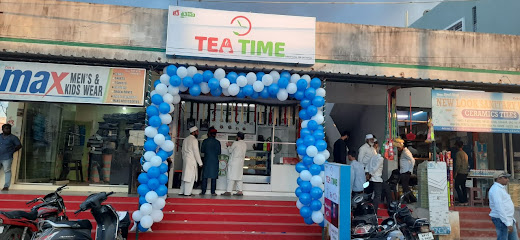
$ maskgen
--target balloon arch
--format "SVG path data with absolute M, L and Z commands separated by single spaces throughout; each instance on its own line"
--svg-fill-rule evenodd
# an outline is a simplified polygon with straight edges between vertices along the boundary
M 222 95 L 240 98 L 276 98 L 282 102 L 291 97 L 301 101 L 299 115 L 301 122 L 300 138 L 296 142 L 297 152 L 301 160 L 295 167 L 300 176 L 297 180 L 299 186 L 294 192 L 299 199 L 296 204 L 306 224 L 316 223 L 323 226 L 324 215 L 323 214 L 324 164 L 331 154 L 327 150 L 323 126 L 324 120 L 323 109 L 326 91 L 322 86 L 322 81 L 318 78 L 312 78 L 308 75 L 291 74 L 286 71 L 281 72 L 273 71 L 267 74 L 263 72 L 238 73 L 234 72 L 227 73 L 222 69 L 199 71 L 193 66 L 187 67 L 171 65 L 165 67 L 160 79 L 154 82 L 154 89 L 150 94 L 152 104 L 146 108 L 148 125 L 145 129 L 146 140 L 144 144 L 145 151 L 141 160 L 142 172 L 138 177 L 139 210 L 133 212 L 132 217 L 138 224 L 139 231 L 145 232 L 156 222 L 160 222 L 164 216 L 162 210 L 165 206 L 168 189 L 165 185 L 168 181 L 168 166 L 166 159 L 173 155 L 174 145 L 169 133 L 174 105 L 181 102 L 180 93 L 188 91 L 190 95 L 197 96 L 204 94 L 210 94 L 217 97 Z

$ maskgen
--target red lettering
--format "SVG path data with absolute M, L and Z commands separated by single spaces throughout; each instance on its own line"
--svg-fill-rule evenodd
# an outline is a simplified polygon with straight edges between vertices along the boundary
M 229 48 L 229 49 L 228 53 L 232 54 L 233 52 L 233 51 L 230 39 L 226 38 L 223 41 L 219 51 L 221 53 L 225 52 L 223 50 L 223 48 Z
M 208 37 L 196 36 L 195 35 L 195 39 L 198 40 L 198 51 L 202 51 L 203 50 L 203 46 L 204 42 L 207 38 Z
M 211 52 L 218 52 L 217 48 L 215 48 L 217 45 L 218 38 L 211 37 L 209 38 L 208 39 L 208 51 Z
M 48 94 L 53 88 L 56 88 L 56 90 L 58 93 L 59 94 L 63 94 L 63 90 L 61 84 L 61 82 L 69 73 L 64 72 L 62 73 L 58 76 L 56 72 L 51 72 L 52 77 L 54 82 L 53 84 L 45 94 L 44 96 Z

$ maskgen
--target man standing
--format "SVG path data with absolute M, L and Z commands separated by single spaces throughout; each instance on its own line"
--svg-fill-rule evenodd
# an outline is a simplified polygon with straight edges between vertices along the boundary
M 191 135 L 184 139 L 182 148 L 183 166 L 182 177 L 182 181 L 179 195 L 192 196 L 192 192 L 194 184 L 198 178 L 198 173 L 197 164 L 202 167 L 203 165 L 200 155 L 199 150 L 198 140 L 197 140 L 199 132 L 197 127 L 195 126 L 189 129 Z
M 352 195 L 363 193 L 364 189 L 363 184 L 366 182 L 366 178 L 363 165 L 358 161 L 355 159 L 356 151 L 354 150 L 350 150 L 348 156 L 350 162 L 351 168 L 351 187 Z
M 333 152 L 334 162 L 344 164 L 348 163 L 347 162 L 347 156 L 348 148 L 346 144 L 347 140 L 348 142 L 349 136 L 350 134 L 346 131 L 344 131 L 341 137 L 334 144 Z
M 374 144 L 374 136 L 371 134 L 367 134 L 365 138 L 366 143 L 359 148 L 358 162 L 359 161 L 364 165 L 365 171 L 366 172 L 368 172 L 367 167 L 372 157 L 377 154 L 376 150 L 373 148 Z
M 218 157 L 221 153 L 221 146 L 220 142 L 216 138 L 217 130 L 213 127 L 211 127 L 208 132 L 208 138 L 202 142 L 201 151 L 204 155 L 203 164 L 202 176 L 201 191 L 200 195 L 205 195 L 207 188 L 207 181 L 209 177 L 211 180 L 211 192 L 212 196 L 216 196 L 216 181 L 218 177 L 219 165 L 219 159 Z
M 239 196 L 243 196 L 242 187 L 243 168 L 247 146 L 243 140 L 245 135 L 241 132 L 238 132 L 236 140 L 234 143 L 228 142 L 227 145 L 227 150 L 230 155 L 228 163 L 227 176 L 227 188 L 226 192 L 221 195 L 226 196 L 231 196 L 231 192 L 232 192 L 235 185 L 236 184 L 237 193 L 233 195 Z
M 409 183 L 410 181 L 410 177 L 413 172 L 415 164 L 415 160 L 412 154 L 404 145 L 404 140 L 399 138 L 394 141 L 394 146 L 397 147 L 398 151 L 400 155 L 399 161 L 400 167 L 400 183 L 403 189 L 403 193 L 406 193 L 410 191 Z M 417 201 L 416 197 L 411 192 L 407 197 L 409 204 Z
M 517 232 L 516 221 L 514 217 L 515 208 L 510 196 L 504 187 L 508 184 L 510 175 L 505 172 L 497 172 L 494 176 L 495 182 L 492 186 L 489 191 L 489 204 L 491 211 L 489 215 L 496 228 L 497 236 L 497 240 L 518 240 L 518 236 Z
M 19 138 L 11 134 L 11 124 L 4 124 L 2 127 L 2 133 L 0 139 L 0 164 L 4 170 L 5 176 L 5 183 L 2 191 L 8 191 L 10 186 L 11 180 L 11 166 L 13 159 L 13 154 L 17 151 L 22 148 Z
M 468 174 L 468 156 L 462 149 L 463 145 L 463 141 L 456 141 L 456 145 L 459 151 L 457 153 L 455 162 L 456 166 L 455 173 L 455 187 L 459 201 L 460 205 L 466 206 L 468 201 L 467 197 L 466 182 Z
M 382 174 L 383 170 L 384 158 L 379 154 L 377 154 L 372 157 L 368 166 L 368 172 L 371 176 L 370 181 L 373 186 L 374 192 L 374 198 L 373 202 L 376 213 L 380 203 L 383 190 L 383 181 Z M 374 140 L 374 148 L 377 152 L 378 143 L 377 145 L 377 140 Z

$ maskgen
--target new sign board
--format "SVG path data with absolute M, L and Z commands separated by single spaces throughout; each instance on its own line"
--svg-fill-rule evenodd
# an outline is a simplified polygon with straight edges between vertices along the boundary
M 315 64 L 315 30 L 316 20 L 312 17 L 302 17 L 215 10 L 170 6 L 168 14 L 168 24 L 166 50 L 166 55 L 176 55 L 196 57 L 259 61 L 290 63 Z

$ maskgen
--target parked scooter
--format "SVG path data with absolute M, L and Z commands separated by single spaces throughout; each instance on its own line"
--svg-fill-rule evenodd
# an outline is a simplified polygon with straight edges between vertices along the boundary
M 58 188 L 52 193 L 50 193 L 43 197 L 36 198 L 26 203 L 28 206 L 41 201 L 42 203 L 32 207 L 31 212 L 19 211 L 0 212 L 0 239 L 15 240 L 28 240 L 38 230 L 37 225 L 38 221 L 47 219 L 60 221 L 68 219 L 64 210 L 66 210 L 63 199 L 60 195 L 61 191 L 66 189 L 67 184 Z
M 75 212 L 75 214 L 91 209 L 91 213 L 94 217 L 97 224 L 95 240 L 122 240 L 127 238 L 128 230 L 130 223 L 129 215 L 127 213 L 122 221 L 121 221 L 118 214 L 111 205 L 104 205 L 102 204 L 113 192 L 108 193 L 102 192 L 100 193 L 92 194 L 80 205 L 80 209 Z M 67 221 L 54 221 L 46 220 L 41 223 L 41 233 L 35 234 L 33 239 L 38 240 L 73 239 L 78 240 L 82 239 L 91 240 L 91 234 L 92 226 L 89 220 Z
M 412 215 L 410 209 L 405 205 L 403 208 L 402 204 L 406 195 L 410 194 L 412 192 L 407 192 L 401 197 L 399 202 L 395 201 L 391 203 L 388 209 L 389 216 L 395 215 L 397 221 L 402 227 L 400 228 L 403 233 L 408 240 L 434 240 L 433 235 L 430 229 L 430 224 L 428 220 L 423 218 L 414 218 Z

